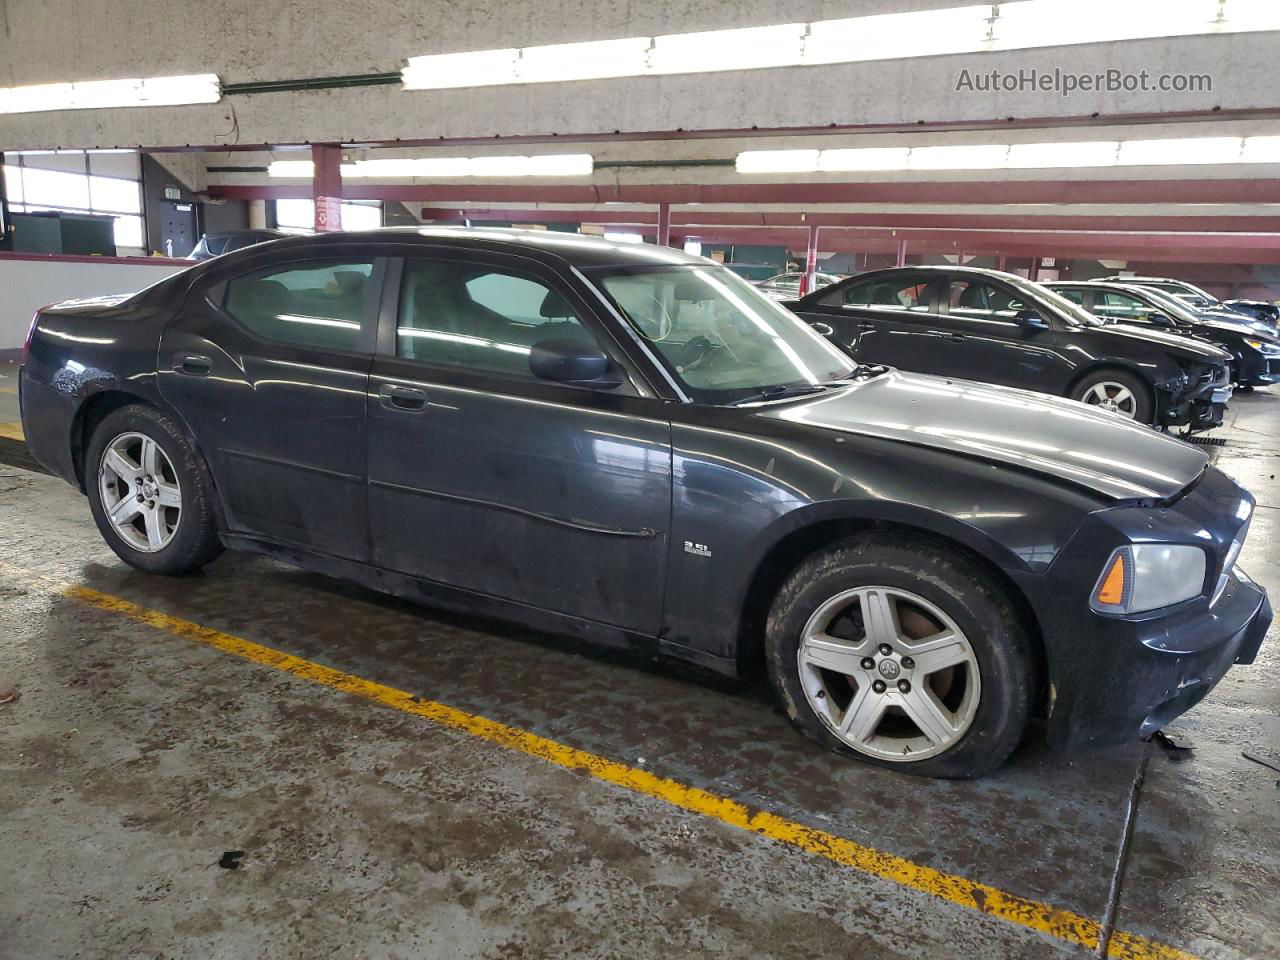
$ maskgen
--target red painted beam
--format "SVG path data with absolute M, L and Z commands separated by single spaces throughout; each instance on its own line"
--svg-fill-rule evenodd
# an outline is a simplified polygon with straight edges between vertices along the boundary
M 752 183 L 665 185 L 582 184 L 574 185 L 521 184 L 371 184 L 348 181 L 343 192 L 348 199 L 378 199 L 429 203 L 476 202 L 500 205 L 530 203 L 593 204 L 620 202 L 643 204 L 733 203 L 738 204 L 793 203 L 799 206 L 818 203 L 998 203 L 1093 203 L 1280 203 L 1280 179 L 1197 180 L 1010 181 L 831 183 Z M 211 185 L 210 196 L 231 199 L 310 197 L 308 185 Z
M 677 228 L 728 226 L 793 226 L 906 228 L 923 227 L 973 229 L 1004 229 L 1235 232 L 1280 232 L 1280 217 L 1168 215 L 1164 216 L 1129 216 L 1083 215 L 1046 216 L 1031 214 L 906 214 L 893 212 L 856 214 L 688 210 L 671 213 L 671 226 Z M 439 222 L 460 222 L 464 218 L 494 221 L 653 225 L 644 211 L 620 211 L 589 209 L 551 209 L 524 207 L 482 208 L 423 207 L 422 219 Z

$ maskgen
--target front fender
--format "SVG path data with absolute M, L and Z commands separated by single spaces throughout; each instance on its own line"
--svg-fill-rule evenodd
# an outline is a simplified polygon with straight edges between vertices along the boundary
M 744 621 L 773 602 L 771 594 L 790 571 L 815 550 L 860 529 L 890 526 L 917 531 L 951 543 L 1002 571 L 1035 601 L 1036 582 L 1088 513 L 1104 502 L 1094 495 L 1023 470 L 931 448 L 862 437 L 841 445 L 838 460 L 831 449 L 793 437 L 788 444 L 771 437 L 748 437 L 673 425 L 673 495 L 672 540 L 661 639 L 666 651 L 731 672 L 736 668 Z

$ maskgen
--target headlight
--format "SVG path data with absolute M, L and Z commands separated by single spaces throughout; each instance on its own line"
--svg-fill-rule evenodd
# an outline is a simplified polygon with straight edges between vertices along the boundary
M 1245 338 L 1245 343 L 1251 347 L 1260 351 L 1266 355 L 1271 356 L 1280 355 L 1280 345 L 1273 343 L 1249 338 Z
M 1091 607 L 1095 612 L 1111 614 L 1131 614 L 1167 607 L 1193 598 L 1203 592 L 1207 567 L 1207 556 L 1203 548 L 1186 545 L 1158 544 L 1137 544 L 1116 549 L 1105 566 L 1092 594 Z

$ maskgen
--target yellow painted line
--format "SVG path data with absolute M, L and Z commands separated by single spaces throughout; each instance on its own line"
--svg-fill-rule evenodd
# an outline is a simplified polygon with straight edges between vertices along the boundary
M 4 423 L 0 423 L 0 437 L 21 441 L 25 441 L 25 435 L 22 428 L 21 422 L 8 422 Z
M 0 385 L 0 393 L 7 394 L 17 394 L 17 387 L 15 386 Z
M 539 735 L 326 666 L 139 605 L 119 597 L 45 577 L 0 561 L 0 573 L 182 638 L 198 641 L 228 654 L 430 721 L 677 807 L 790 846 L 875 877 L 1096 952 L 1102 928 L 1093 919 L 901 858 L 763 810 L 754 811 L 734 800 L 550 740 Z M 1107 955 L 1122 960 L 1196 960 L 1191 954 L 1139 935 L 1114 931 Z

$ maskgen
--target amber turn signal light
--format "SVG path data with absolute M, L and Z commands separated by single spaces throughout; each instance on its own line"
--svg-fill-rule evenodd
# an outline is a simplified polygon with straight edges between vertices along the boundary
M 1124 605 L 1126 584 L 1125 559 L 1123 552 L 1117 551 L 1113 558 L 1109 569 L 1099 584 L 1095 596 L 1096 603 L 1100 605 L 1118 607 Z

